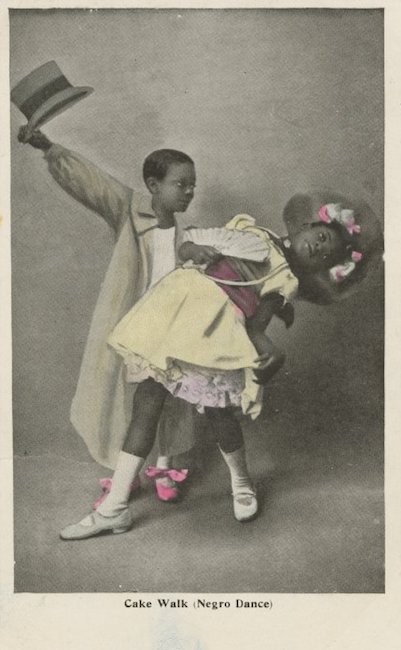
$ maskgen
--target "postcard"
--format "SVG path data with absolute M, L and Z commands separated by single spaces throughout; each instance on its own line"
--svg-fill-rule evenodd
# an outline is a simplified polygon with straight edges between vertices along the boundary
M 394 650 L 399 646 L 400 533 L 399 396 L 399 205 L 400 9 L 395 2 L 354 2 L 177 3 L 49 0 L 9 2 L 1 6 L 2 192 L 0 211 L 2 313 L 1 430 L 1 633 L 5 648 L 60 648 L 168 650 L 358 648 Z

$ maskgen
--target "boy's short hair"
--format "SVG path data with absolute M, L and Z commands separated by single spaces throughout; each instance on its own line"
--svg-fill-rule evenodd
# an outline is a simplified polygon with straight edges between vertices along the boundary
M 143 165 L 143 178 L 146 184 L 146 182 L 149 177 L 153 177 L 159 180 L 163 180 L 167 172 L 170 165 L 174 163 L 189 163 L 194 165 L 193 161 L 186 153 L 171 149 L 161 149 L 151 152 L 146 158 Z

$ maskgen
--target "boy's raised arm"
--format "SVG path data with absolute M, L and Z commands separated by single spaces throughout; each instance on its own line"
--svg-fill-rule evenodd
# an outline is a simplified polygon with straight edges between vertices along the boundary
M 132 195 L 132 190 L 101 170 L 95 165 L 78 154 L 50 141 L 41 131 L 34 131 L 28 142 L 33 147 L 43 151 L 48 164 L 49 171 L 58 184 L 74 198 L 90 209 L 102 216 L 115 232 L 118 232 L 122 221 L 129 211 Z M 23 126 L 18 137 L 21 142 L 25 142 Z

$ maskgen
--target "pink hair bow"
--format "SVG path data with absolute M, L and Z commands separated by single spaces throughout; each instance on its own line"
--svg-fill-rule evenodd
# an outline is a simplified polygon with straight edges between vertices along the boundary
M 334 282 L 339 283 L 343 282 L 356 268 L 356 264 L 362 260 L 363 254 L 354 250 L 351 254 L 351 260 L 342 264 L 337 265 L 331 268 L 329 272 L 330 277 Z
M 152 478 L 157 479 L 161 478 L 168 477 L 172 480 L 178 483 L 183 482 L 187 478 L 188 474 L 188 469 L 169 469 L 154 467 L 151 466 L 146 469 L 145 473 L 148 478 Z
M 340 204 L 336 204 L 332 203 L 321 206 L 319 210 L 319 216 L 320 220 L 327 224 L 333 221 L 337 221 L 343 225 L 346 228 L 350 235 L 361 233 L 361 227 L 355 223 L 354 211 L 350 209 L 343 209 Z

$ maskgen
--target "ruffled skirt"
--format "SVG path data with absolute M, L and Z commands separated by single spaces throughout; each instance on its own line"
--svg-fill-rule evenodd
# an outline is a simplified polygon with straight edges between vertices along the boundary
M 243 316 L 230 299 L 212 280 L 196 270 L 179 269 L 166 276 L 139 300 L 113 330 L 108 342 L 123 358 L 127 368 L 127 380 L 137 384 L 150 377 L 163 384 L 170 393 L 193 404 L 201 411 L 206 407 L 224 408 L 230 406 L 241 406 L 243 412 L 255 419 L 261 410 L 262 389 L 254 381 L 253 369 L 257 366 L 256 361 L 257 353 L 247 334 Z

